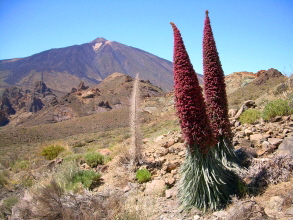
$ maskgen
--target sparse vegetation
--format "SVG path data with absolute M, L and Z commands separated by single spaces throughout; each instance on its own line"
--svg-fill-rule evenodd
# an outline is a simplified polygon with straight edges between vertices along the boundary
M 261 118 L 261 114 L 262 114 L 260 110 L 254 109 L 247 109 L 246 111 L 242 113 L 239 119 L 240 122 L 244 124 L 252 124 L 257 121 L 257 120 Z
M 143 183 L 148 182 L 151 178 L 151 173 L 146 169 L 139 169 L 141 170 L 137 170 L 136 173 L 136 179 L 137 179 L 139 183 Z
M 41 155 L 45 157 L 46 159 L 51 160 L 55 159 L 58 155 L 60 153 L 65 150 L 65 148 L 61 146 L 57 145 L 52 145 L 47 147 L 42 150 Z
M 283 116 L 293 114 L 293 105 L 292 101 L 279 99 L 278 100 L 272 101 L 269 102 L 265 107 L 263 111 L 263 115 L 262 116 L 265 120 L 269 120 L 277 116 Z
M 95 167 L 100 164 L 103 164 L 104 162 L 104 156 L 99 153 L 95 152 L 91 153 L 89 153 L 85 154 L 84 158 L 86 163 L 91 167 Z

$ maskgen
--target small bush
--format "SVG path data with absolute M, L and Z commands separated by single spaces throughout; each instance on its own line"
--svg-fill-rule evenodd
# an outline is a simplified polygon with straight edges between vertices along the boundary
M 17 172 L 21 171 L 26 170 L 30 167 L 30 162 L 27 160 L 20 160 L 16 161 L 12 167 L 12 171 Z
M 7 183 L 8 185 L 9 176 L 9 172 L 5 170 L 4 171 L 0 171 L 0 188 L 4 187 Z
M 137 177 L 138 182 L 142 183 L 147 182 L 151 179 L 151 173 L 146 169 L 140 169 L 142 170 L 137 170 L 136 175 L 136 179 Z
M 55 159 L 58 155 L 60 153 L 65 150 L 65 148 L 61 146 L 55 145 L 51 145 L 53 146 L 49 146 L 43 149 L 41 153 L 42 156 L 45 156 L 46 159 L 51 160 Z
M 85 188 L 89 189 L 98 185 L 99 181 L 101 176 L 100 173 L 98 173 L 92 170 L 82 170 L 75 174 L 75 175 L 72 179 L 72 183 L 71 188 L 74 189 L 76 185 L 78 185 L 80 182 Z
M 11 196 L 5 199 L 4 200 L 2 205 L 0 209 L 1 213 L 4 214 L 11 214 L 12 208 L 18 201 L 18 197 L 16 196 Z
M 268 120 L 277 116 L 283 116 L 293 114 L 293 108 L 292 103 L 288 100 L 283 100 L 279 99 L 279 100 L 272 101 L 268 103 L 265 107 L 263 111 L 263 116 L 262 114 L 263 119 Z
M 239 119 L 240 122 L 244 124 L 252 124 L 257 121 L 257 120 L 261 118 L 261 111 L 256 109 L 247 109 L 246 111 L 242 113 Z
M 91 167 L 95 167 L 100 164 L 103 164 L 104 162 L 104 156 L 98 153 L 89 153 L 85 155 L 84 158 L 86 163 Z
M 67 155 L 64 159 L 64 161 L 70 161 L 79 162 L 79 161 L 83 156 L 83 154 L 69 154 L 71 155 Z

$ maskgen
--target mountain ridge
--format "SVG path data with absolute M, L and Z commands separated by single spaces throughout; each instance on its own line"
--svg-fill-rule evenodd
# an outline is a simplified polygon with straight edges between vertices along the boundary
M 17 58 L 6 60 L 0 60 L 0 87 L 5 88 L 12 86 L 20 86 L 29 89 L 33 89 L 33 83 L 37 81 L 44 81 L 52 90 L 56 90 L 62 93 L 66 93 L 73 87 L 81 81 L 84 81 L 87 85 L 92 86 L 99 83 L 108 76 L 115 72 L 120 72 L 135 77 L 136 73 L 140 73 L 140 77 L 144 80 L 149 80 L 155 85 L 160 87 L 166 91 L 172 90 L 173 86 L 173 71 L 172 62 L 159 57 L 140 49 L 122 44 L 115 41 L 110 41 L 103 38 L 98 38 L 88 43 L 60 48 L 55 48 L 43 51 L 24 58 Z

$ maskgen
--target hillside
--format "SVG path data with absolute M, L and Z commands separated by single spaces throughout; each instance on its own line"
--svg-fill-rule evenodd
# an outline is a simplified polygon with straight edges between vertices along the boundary
M 230 108 L 239 107 L 244 101 L 249 100 L 255 100 L 258 105 L 264 104 L 269 100 L 282 95 L 282 93 L 288 88 L 284 84 L 288 78 L 283 75 L 282 73 L 275 69 L 272 68 L 267 70 L 261 70 L 254 74 L 252 73 L 244 72 L 234 73 L 226 76 L 226 82 L 227 94 Z
M 79 117 L 116 110 L 123 110 L 129 107 L 129 102 L 130 96 L 133 86 L 134 79 L 127 75 L 119 73 L 114 73 L 101 82 L 100 84 L 93 87 L 86 86 L 82 81 L 77 88 L 72 88 L 70 92 L 63 96 L 58 97 L 48 88 L 44 82 L 37 82 L 34 87 L 33 91 L 25 90 L 21 88 L 13 87 L 5 90 L 0 102 L 0 111 L 4 113 L 5 118 L 0 118 L 0 125 L 12 126 L 23 125 L 28 126 L 59 122 Z M 141 99 L 145 99 L 146 97 L 161 96 L 165 93 L 163 90 L 143 80 L 140 80 Z

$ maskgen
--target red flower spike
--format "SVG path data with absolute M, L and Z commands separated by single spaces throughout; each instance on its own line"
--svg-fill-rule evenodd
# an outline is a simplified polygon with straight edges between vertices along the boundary
M 204 100 L 200 86 L 195 72 L 191 63 L 179 30 L 177 28 L 174 23 L 171 23 L 173 29 L 174 37 L 174 51 L 173 58 L 174 86 L 175 102 L 176 104 L 177 114 L 180 120 L 181 129 L 183 133 L 185 139 L 191 151 L 193 147 L 199 146 L 201 152 L 205 154 L 209 151 L 210 147 L 215 145 L 215 139 L 212 132 L 207 114 L 206 113 L 206 108 Z
M 221 134 L 231 142 L 232 136 L 229 119 L 228 118 L 228 104 L 225 85 L 224 74 L 217 50 L 208 14 L 208 11 L 206 11 L 206 15 L 204 27 L 203 46 L 203 60 L 204 76 L 204 80 L 205 88 L 204 88 L 206 103 L 208 107 L 208 114 L 211 121 L 211 125 L 214 131 L 214 135 L 218 138 Z

